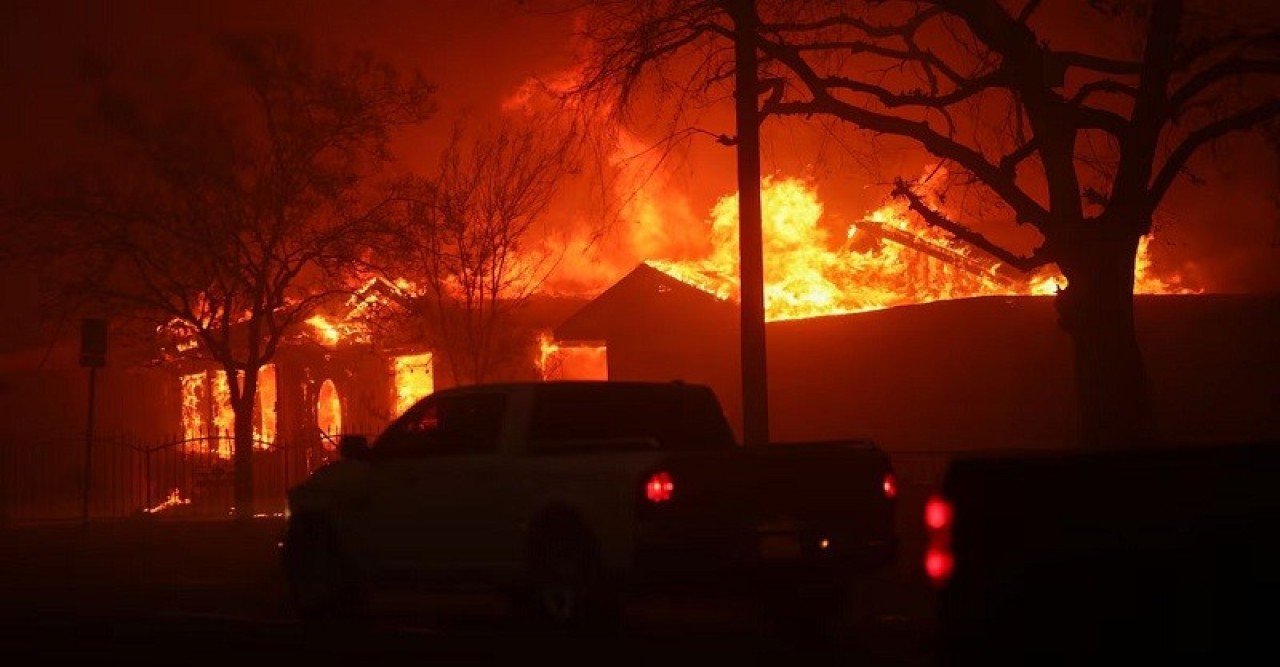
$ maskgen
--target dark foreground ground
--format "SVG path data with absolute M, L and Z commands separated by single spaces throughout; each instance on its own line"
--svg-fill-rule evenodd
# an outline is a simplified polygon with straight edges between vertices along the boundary
M 281 521 L 177 521 L 150 517 L 136 520 L 16 527 L 0 530 L 0 638 L 8 655 L 39 656 L 41 663 L 66 658 L 105 664 L 357 664 L 429 660 L 442 665 L 505 664 L 681 665 L 832 664 L 930 666 L 930 622 L 917 600 L 904 600 L 893 570 L 859 588 L 859 611 L 824 641 L 775 631 L 745 604 L 731 600 L 653 600 L 630 607 L 622 632 L 608 637 L 572 640 L 534 634 L 511 625 L 501 602 L 479 596 L 380 601 L 377 619 L 362 626 L 316 630 L 303 627 L 289 614 L 276 558 Z

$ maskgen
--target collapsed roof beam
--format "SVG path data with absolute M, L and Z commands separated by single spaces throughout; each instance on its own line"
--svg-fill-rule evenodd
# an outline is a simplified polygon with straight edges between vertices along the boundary
M 1025 287 L 1026 280 L 1017 275 L 1009 275 L 1010 269 L 1000 263 L 988 264 L 963 254 L 921 239 L 909 233 L 882 222 L 868 219 L 862 219 L 852 223 L 856 228 L 882 239 L 888 240 L 957 267 L 981 278 L 1010 289 Z

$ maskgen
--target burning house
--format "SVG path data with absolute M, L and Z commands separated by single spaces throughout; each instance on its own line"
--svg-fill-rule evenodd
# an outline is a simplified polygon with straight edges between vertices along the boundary
M 348 431 L 374 435 L 406 407 L 434 390 L 461 382 L 421 324 L 386 296 L 392 285 L 372 280 L 355 292 L 318 305 L 313 316 L 292 326 L 270 363 L 260 369 L 253 420 L 255 496 L 260 514 L 282 511 L 284 489 L 335 455 L 337 438 Z M 92 451 L 91 514 L 117 516 L 148 511 L 226 512 L 232 504 L 233 415 L 228 378 L 221 366 L 203 356 L 183 335 L 161 335 L 159 348 L 123 350 L 123 342 L 113 343 L 110 363 L 98 371 Z M 0 360 L 0 397 L 7 414 L 26 414 L 30 419 L 6 422 L 0 435 L 6 443 L 0 453 L 0 518 L 18 519 L 78 516 L 86 455 L 86 369 L 78 367 L 75 346 L 63 343 L 47 350 L 34 350 Z M 585 302 L 566 298 L 537 297 L 512 310 L 508 323 L 513 349 L 493 370 L 492 380 L 525 380 L 539 377 L 539 336 Z
M 781 440 L 870 436 L 900 459 L 916 453 L 1065 447 L 1076 440 L 1071 342 L 1058 327 L 1051 296 L 1062 279 L 1054 274 L 1018 275 L 888 205 L 848 224 L 828 219 L 813 187 L 792 178 L 763 181 L 767 334 L 771 438 Z M 651 248 L 645 260 L 586 299 L 544 289 L 513 308 L 494 335 L 503 343 L 485 380 L 590 379 L 681 380 L 708 384 L 718 392 L 734 426 L 742 425 L 735 196 L 726 196 L 712 210 L 706 233 L 683 232 L 702 246 Z M 263 511 L 278 511 L 285 487 L 333 455 L 337 435 L 346 432 L 374 433 L 413 401 L 437 389 L 476 380 L 460 371 L 458 348 L 393 282 L 374 280 L 318 306 L 292 328 L 261 375 L 254 418 L 254 480 Z M 1176 273 L 1153 274 L 1145 242 L 1137 257 L 1135 312 L 1161 430 L 1172 439 L 1274 438 L 1280 435 L 1280 396 L 1273 380 L 1280 375 L 1280 306 L 1275 295 L 1206 295 L 1185 287 Z M 231 496 L 232 417 L 227 376 L 177 334 L 154 365 L 113 362 L 103 373 L 93 471 L 96 512 L 116 515 L 153 508 L 225 511 Z M 76 513 L 84 463 L 84 374 L 70 348 L 37 365 L 10 359 L 0 385 L 7 413 L 31 416 L 5 425 L 3 512 L 13 516 L 44 512 L 65 516 Z M 637 227 L 646 239 L 677 237 L 651 231 L 664 221 L 642 219 Z
M 771 437 L 776 440 L 870 436 L 897 453 L 1066 447 L 1077 441 L 1071 341 L 1058 325 L 1052 297 L 1062 279 L 1051 272 L 1024 277 L 889 205 L 839 230 L 828 223 L 814 190 L 798 180 L 765 180 L 763 185 L 766 309 Z M 1180 274 L 1153 272 L 1148 237 L 1140 244 L 1135 273 L 1135 319 L 1150 378 L 1158 426 L 1169 439 L 1200 440 L 1277 437 L 1280 433 L 1279 352 L 1271 341 L 1280 337 L 1280 302 L 1275 295 L 1203 294 L 1184 285 Z M 568 354 L 605 361 L 591 372 L 614 379 L 680 379 L 711 384 L 721 396 L 733 424 L 741 425 L 736 197 L 725 197 L 711 214 L 708 250 L 693 259 L 643 262 L 554 330 L 557 344 Z

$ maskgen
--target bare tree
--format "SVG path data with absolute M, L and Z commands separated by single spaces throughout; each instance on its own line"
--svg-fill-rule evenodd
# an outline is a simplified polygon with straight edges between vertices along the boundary
M 761 56 L 760 110 L 765 116 L 825 119 L 868 134 L 905 137 L 937 157 L 955 182 L 996 202 L 1011 221 L 1036 228 L 1044 241 L 1030 253 L 1019 252 L 979 229 L 977 221 L 934 206 L 914 178 L 898 178 L 893 191 L 927 222 L 1025 272 L 1056 264 L 1069 283 L 1056 297 L 1059 325 L 1073 338 L 1082 445 L 1107 448 L 1156 441 L 1145 370 L 1133 322 L 1134 262 L 1140 238 L 1150 232 L 1158 206 L 1198 151 L 1232 133 L 1248 131 L 1280 116 L 1280 28 L 1268 3 L 1199 3 L 1188 0 L 1084 0 L 1074 3 L 1044 3 L 1039 0 L 760 1 L 755 44 Z M 739 0 L 666 0 L 632 11 L 633 3 L 599 0 L 586 31 L 599 50 L 579 92 L 631 103 L 653 88 L 682 102 L 711 100 L 732 74 L 733 11 Z
M 472 133 L 458 125 L 433 177 L 409 186 L 404 197 L 411 202 L 401 228 L 399 249 L 387 257 L 388 278 L 408 278 L 411 284 L 399 293 L 401 302 L 412 312 L 433 351 L 442 358 L 456 383 L 475 383 L 491 379 L 518 356 L 528 354 L 527 342 L 514 327 L 512 317 L 536 293 L 563 255 L 565 245 L 555 243 L 556 224 L 547 213 L 557 194 L 578 165 L 578 135 L 549 117 L 526 117 Z
M 307 317 L 315 302 L 334 292 L 387 207 L 365 188 L 391 157 L 388 147 L 393 129 L 424 120 L 433 112 L 433 86 L 416 73 L 406 77 L 368 53 L 329 52 L 287 33 L 225 36 L 216 45 L 227 67 L 185 96 L 168 87 L 158 95 L 126 94 L 106 81 L 97 118 L 110 137 L 109 160 L 74 173 L 75 185 L 25 212 L 27 221 L 40 226 L 37 236 L 61 258 L 50 277 L 79 302 L 126 316 L 150 342 L 174 335 L 195 344 L 191 353 L 220 365 L 227 375 L 234 420 L 235 510 L 240 517 L 253 512 L 252 456 L 253 420 L 259 369 L 272 360 L 291 327 Z

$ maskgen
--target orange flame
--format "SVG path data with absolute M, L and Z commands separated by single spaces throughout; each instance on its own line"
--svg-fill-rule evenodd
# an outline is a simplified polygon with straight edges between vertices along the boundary
M 397 356 L 393 361 L 395 415 L 400 415 L 420 399 L 434 392 L 433 357 L 431 353 Z
M 536 363 L 540 378 L 545 381 L 556 380 L 604 380 L 608 378 L 607 347 L 601 342 L 578 342 L 570 343 L 554 340 L 549 332 L 542 332 L 538 338 L 539 348 Z
M 180 376 L 182 430 L 185 451 L 200 452 L 212 451 L 218 458 L 230 459 L 235 446 L 232 439 L 235 416 L 230 401 L 230 389 L 225 371 L 211 371 Z M 257 395 L 257 408 L 254 415 L 253 434 L 255 449 L 268 449 L 277 436 L 277 391 L 275 365 L 267 364 L 260 368 Z
M 344 343 L 368 343 L 371 338 L 369 319 L 373 312 L 383 301 L 375 287 L 403 293 L 415 290 L 416 286 L 408 280 L 403 278 L 391 281 L 376 277 L 365 280 L 359 287 L 353 288 L 351 295 L 345 300 L 345 312 L 339 316 L 327 316 L 323 314 L 314 314 L 305 321 L 314 329 L 313 334 L 320 344 L 333 348 Z
M 1205 292 L 1202 288 L 1193 288 L 1183 285 L 1183 276 L 1179 273 L 1175 273 L 1163 279 L 1153 274 L 1150 246 L 1153 235 L 1149 234 L 1140 238 L 1135 264 L 1135 279 L 1134 292 L 1138 294 L 1196 294 Z
M 144 513 L 158 513 L 169 509 L 178 506 L 191 504 L 191 498 L 182 499 L 179 488 L 173 488 L 165 500 L 159 504 L 153 507 L 144 509 Z
M 182 418 L 184 440 L 189 444 L 203 436 L 206 430 L 204 405 L 206 398 L 206 373 L 195 373 L 181 376 Z
M 322 343 L 331 346 L 337 345 L 341 339 L 341 334 L 336 326 L 328 321 L 324 316 L 316 315 L 308 319 L 307 323 L 311 325 L 316 329 L 316 333 Z
M 942 231 L 908 215 L 904 206 L 893 204 L 880 208 L 848 228 L 844 240 L 836 239 L 822 223 L 824 210 L 813 188 L 797 178 L 762 178 L 765 293 L 766 320 L 774 321 L 867 311 L 899 305 L 987 295 L 1052 294 L 1067 283 L 1060 275 L 1040 274 L 1027 279 L 1004 270 L 999 262 L 974 253 Z M 650 260 L 646 263 L 673 277 L 724 299 L 738 299 L 737 194 L 721 198 L 714 208 L 709 222 L 712 251 L 702 259 L 681 261 Z M 1140 245 L 1136 271 L 1137 291 L 1147 293 L 1192 292 L 1152 275 L 1147 236 Z

